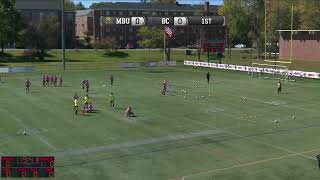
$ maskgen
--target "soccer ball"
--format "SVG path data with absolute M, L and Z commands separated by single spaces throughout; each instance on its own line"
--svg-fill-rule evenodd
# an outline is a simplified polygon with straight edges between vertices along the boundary
M 293 114 L 292 119 L 295 119 L 295 116 Z
M 211 97 L 210 93 L 209 96 L 210 97 Z
M 22 132 L 23 135 L 27 135 L 27 132 L 25 131 Z
M 276 120 L 274 120 L 274 123 L 278 123 L 278 121 Z

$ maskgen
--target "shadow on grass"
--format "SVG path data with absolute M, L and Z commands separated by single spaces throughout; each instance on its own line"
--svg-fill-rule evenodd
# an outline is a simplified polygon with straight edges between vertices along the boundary
M 129 57 L 129 54 L 124 52 L 119 51 L 116 51 L 112 52 L 106 53 L 102 56 L 108 57 L 112 57 L 123 58 Z
M 26 55 L 22 53 L 23 54 L 18 55 L 14 55 L 7 53 L 3 54 L 5 55 L 0 56 L 0 63 L 18 63 L 33 62 L 61 62 L 61 57 L 58 56 L 58 57 L 52 54 L 46 53 L 43 60 L 41 60 L 35 55 Z M 70 59 L 67 58 L 67 61 L 72 62 L 88 62 L 86 61 L 80 60 Z M 0 65 L 1 67 L 1 64 Z

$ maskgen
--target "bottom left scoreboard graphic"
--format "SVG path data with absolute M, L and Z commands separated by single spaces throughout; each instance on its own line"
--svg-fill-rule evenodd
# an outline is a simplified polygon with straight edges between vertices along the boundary
M 4 178 L 54 178 L 54 157 L 52 156 L 39 156 L 41 157 L 33 156 L 3 156 L 5 157 L 1 157 L 1 177 Z

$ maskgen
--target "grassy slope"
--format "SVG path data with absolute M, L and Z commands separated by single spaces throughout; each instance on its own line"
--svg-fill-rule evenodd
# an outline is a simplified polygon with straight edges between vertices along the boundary
M 40 155 L 56 155 L 57 164 L 56 175 L 57 179 L 159 179 L 180 178 L 187 175 L 268 159 L 320 148 L 317 135 L 320 125 L 317 118 L 319 114 L 319 82 L 311 80 L 300 80 L 295 83 L 284 84 L 285 94 L 278 96 L 275 92 L 275 82 L 270 80 L 255 80 L 242 73 L 211 70 L 213 71 L 215 83 L 208 85 L 204 82 L 204 75 L 207 69 L 197 69 L 180 67 L 176 68 L 132 69 L 119 69 L 116 64 L 95 62 L 85 65 L 97 71 L 78 71 L 80 66 L 75 63 L 70 68 L 75 70 L 63 73 L 66 87 L 60 88 L 41 88 L 40 83 L 40 74 L 16 75 L 4 76 L 5 82 L 0 85 L 1 102 L 0 107 L 1 116 L 0 137 L 0 155 L 23 155 L 27 154 Z M 314 160 L 297 155 L 223 171 L 218 173 L 193 176 L 186 179 L 271 179 L 287 180 L 298 179 L 316 179 L 320 177 Z M 89 94 L 98 112 L 85 117 L 73 115 L 72 104 L 73 93 L 78 92 L 82 98 L 84 94 L 80 89 L 80 79 L 90 79 L 93 91 Z M 107 107 L 106 95 L 111 91 L 116 92 L 117 108 L 113 110 Z M 194 134 L 209 130 L 211 134 L 171 141 L 168 136 Z M 170 79 L 170 92 L 168 96 L 161 96 L 159 91 L 162 79 Z M 123 117 L 124 108 L 131 104 L 139 117 L 128 120 Z M 32 93 L 26 95 L 22 85 L 26 76 L 33 80 Z M 116 80 L 115 87 L 105 86 L 106 74 L 114 73 Z M 88 153 L 62 156 L 65 151 L 75 153 L 82 149 L 103 146 L 100 150 L 95 148 Z M 86 56 L 71 57 L 80 61 L 94 59 L 98 61 L 93 53 Z M 17 132 L 29 127 L 32 134 L 28 136 L 17 135 Z M 42 70 L 54 71 L 53 65 L 46 68 L 47 64 L 42 64 Z M 314 157 L 320 150 L 316 150 L 305 155 Z M 180 89 L 189 90 L 187 95 L 181 94 Z M 201 100 L 195 100 L 194 97 L 207 96 Z M 117 149 L 106 148 L 116 144 Z M 241 100 L 241 96 L 248 97 L 247 101 Z M 276 119 L 280 120 L 278 124 L 272 122 Z M 156 138 L 154 142 L 149 138 Z M 292 119 L 293 114 L 296 118 Z
M 103 51 L 87 51 L 85 50 L 76 52 L 71 50 L 66 52 L 66 57 L 68 62 L 81 65 L 86 62 L 97 62 L 105 64 L 108 64 L 116 62 L 138 62 L 155 61 L 159 61 L 163 59 L 163 52 L 159 50 L 154 51 L 144 50 L 121 50 L 121 52 L 129 53 L 127 57 L 111 57 L 105 56 Z M 19 50 L 12 50 L 6 51 L 10 56 L 5 58 L 6 60 L 5 62 L 4 60 L 0 61 L 4 65 L 29 65 L 29 63 L 21 63 L 23 62 L 30 61 L 34 64 L 41 64 L 47 66 L 48 64 L 55 65 L 56 63 L 61 61 L 61 52 L 56 50 L 49 51 L 48 56 L 46 59 L 45 64 L 40 63 L 33 59 L 24 59 L 22 56 L 23 51 Z M 231 52 L 230 61 L 227 57 L 227 53 L 225 53 L 225 57 L 222 59 L 222 63 L 238 64 L 243 65 L 250 65 L 250 54 L 244 51 L 240 50 L 234 50 Z M 311 71 L 319 72 L 320 61 L 312 61 L 294 60 L 292 64 L 290 65 L 290 69 L 300 70 Z M 171 59 L 176 61 L 191 60 L 197 60 L 197 55 L 186 56 L 183 50 L 172 51 Z M 207 61 L 207 55 L 202 53 L 201 58 L 202 61 Z M 252 62 L 265 63 L 261 60 L 253 59 Z M 288 61 L 287 59 L 282 61 Z M 57 69 L 61 68 L 59 66 Z

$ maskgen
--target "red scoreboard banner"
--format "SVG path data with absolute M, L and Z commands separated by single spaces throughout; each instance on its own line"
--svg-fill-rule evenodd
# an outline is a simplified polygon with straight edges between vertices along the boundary
M 3 156 L 5 157 L 1 157 L 1 177 L 4 178 L 53 178 L 54 176 L 54 157 L 48 156 L 39 157 L 31 156 Z

